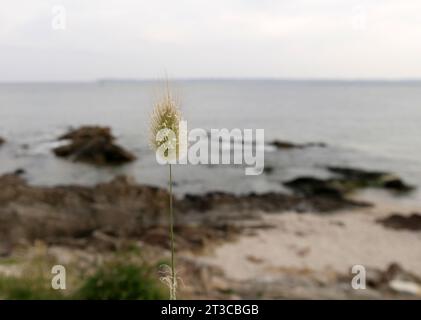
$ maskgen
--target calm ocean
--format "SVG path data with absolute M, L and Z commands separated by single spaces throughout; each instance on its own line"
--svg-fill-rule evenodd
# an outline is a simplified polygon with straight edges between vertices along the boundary
M 266 165 L 274 168 L 273 173 L 249 177 L 244 176 L 244 168 L 236 166 L 178 166 L 175 170 L 178 192 L 203 192 L 211 190 L 221 190 L 239 193 L 253 191 L 259 192 L 283 190 L 281 182 L 297 176 L 307 174 L 321 176 L 327 175 L 323 167 L 329 164 L 359 167 L 369 169 L 393 171 L 411 183 L 421 187 L 421 82 L 346 82 L 324 81 L 224 80 L 196 80 L 192 81 L 175 81 L 172 85 L 182 105 L 182 110 L 190 128 L 263 128 L 267 142 L 276 139 L 298 142 L 323 142 L 328 144 L 327 148 L 313 148 L 285 151 L 279 151 L 268 148 L 266 154 Z M 130 82 L 103 81 L 96 83 L 29 84 L 0 84 L 0 134 L 9 142 L 0 148 L 0 172 L 5 173 L 20 168 L 26 169 L 26 177 L 31 184 L 51 185 L 75 183 L 82 184 L 92 184 L 108 180 L 117 174 L 127 174 L 132 176 L 140 183 L 163 186 L 166 182 L 166 169 L 156 164 L 154 153 L 148 149 L 148 123 L 153 103 L 160 94 L 161 83 L 148 81 Z M 54 139 L 71 127 L 84 124 L 97 124 L 111 126 L 120 144 L 138 155 L 138 161 L 122 167 L 100 169 L 55 158 L 50 149 L 58 143 Z M 420 199 L 418 191 L 411 198 Z

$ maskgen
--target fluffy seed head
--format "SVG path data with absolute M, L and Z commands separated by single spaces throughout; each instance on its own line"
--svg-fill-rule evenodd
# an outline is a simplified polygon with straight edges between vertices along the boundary
M 178 158 L 179 152 L 179 123 L 182 119 L 180 111 L 176 102 L 172 97 L 168 89 L 167 90 L 167 94 L 162 97 L 160 101 L 156 103 L 151 118 L 151 125 L 150 129 L 151 137 L 151 146 L 156 151 L 165 143 L 167 150 L 164 155 L 167 156 L 170 150 L 174 150 Z M 169 129 L 174 135 L 168 134 Z

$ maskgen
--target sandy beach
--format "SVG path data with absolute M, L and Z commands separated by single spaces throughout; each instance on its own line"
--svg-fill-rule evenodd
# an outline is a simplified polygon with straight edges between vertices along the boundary
M 272 271 L 278 268 L 285 268 L 308 269 L 316 271 L 332 270 L 344 274 L 349 273 L 353 265 L 361 265 L 374 268 L 384 268 L 390 264 L 398 261 L 406 269 L 421 276 L 421 234 L 407 231 L 388 230 L 375 222 L 376 218 L 384 217 L 390 213 L 379 212 L 375 209 L 362 212 L 348 212 L 338 213 L 331 216 L 324 216 L 308 214 L 302 215 L 292 212 L 286 212 L 278 215 L 272 214 L 264 216 L 265 222 L 273 227 L 272 229 L 260 230 L 253 235 L 243 236 L 237 241 L 225 244 L 215 250 L 215 254 L 209 259 L 225 271 L 228 277 L 238 280 L 244 280 L 262 277 L 271 277 Z

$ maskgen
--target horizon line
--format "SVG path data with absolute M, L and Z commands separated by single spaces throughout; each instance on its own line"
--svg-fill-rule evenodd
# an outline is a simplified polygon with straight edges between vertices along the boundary
M 239 77 L 177 77 L 168 79 L 172 82 L 203 81 L 268 81 L 291 82 L 337 82 L 350 83 L 354 82 L 389 83 L 421 82 L 421 78 L 362 78 L 354 77 L 352 78 L 316 77 Z M 120 83 L 153 82 L 159 82 L 164 81 L 164 79 L 156 78 L 143 78 L 103 77 L 105 78 L 100 78 L 88 80 L 38 80 L 0 81 L 0 84 L 77 84 L 110 83 Z

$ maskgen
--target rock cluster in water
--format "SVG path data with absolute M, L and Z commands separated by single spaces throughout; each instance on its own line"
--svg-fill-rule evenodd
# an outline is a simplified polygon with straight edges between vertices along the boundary
M 59 140 L 70 140 L 69 144 L 55 148 L 53 151 L 57 156 L 71 159 L 74 161 L 83 162 L 99 166 L 106 165 L 118 165 L 130 162 L 136 159 L 136 158 L 133 154 L 114 143 L 115 138 L 112 134 L 110 128 L 97 126 L 86 126 L 73 130 L 59 137 Z
M 291 189 L 298 194 L 305 196 L 315 196 L 331 198 L 340 200 L 344 200 L 351 192 L 364 188 L 380 188 L 396 192 L 403 193 L 411 191 L 414 187 L 405 183 L 402 179 L 391 173 L 376 171 L 368 171 L 354 168 L 336 167 L 326 167 L 330 172 L 336 175 L 336 177 L 325 179 L 313 177 L 299 177 L 283 183 L 287 187 Z

